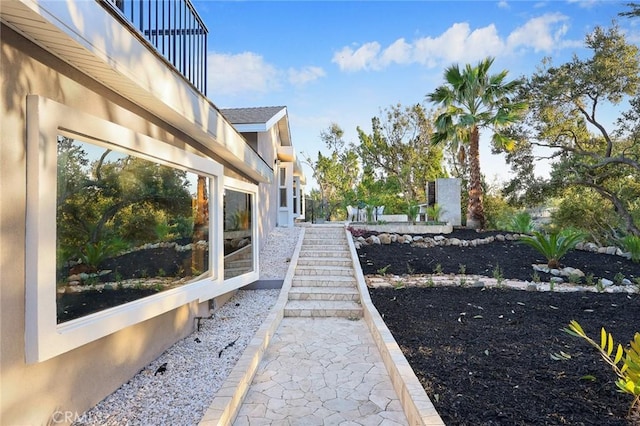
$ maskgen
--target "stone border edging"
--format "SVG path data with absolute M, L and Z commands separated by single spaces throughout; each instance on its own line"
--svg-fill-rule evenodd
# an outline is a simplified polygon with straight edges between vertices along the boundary
M 413 236 L 406 234 L 402 234 L 395 232 L 382 232 L 375 236 L 371 236 L 366 239 L 363 237 L 356 237 L 350 233 L 351 239 L 360 245 L 384 245 L 396 242 L 411 244 L 418 243 L 418 245 L 423 247 L 448 246 L 474 247 L 495 242 L 496 241 L 500 242 L 509 241 L 518 241 L 523 234 L 510 232 L 469 240 L 445 237 L 439 234 L 431 236 L 431 234 Z M 579 242 L 574 249 L 576 250 L 601 254 L 620 256 L 627 259 L 631 259 L 631 254 L 627 252 L 623 252 L 621 248 L 614 246 L 599 246 L 590 242 Z M 383 234 L 384 235 L 390 239 L 386 242 L 382 242 L 380 238 Z
M 199 426 L 227 426 L 232 424 L 238 413 L 248 391 L 260 363 L 268 347 L 284 316 L 284 310 L 288 297 L 305 233 L 305 228 L 301 227 L 301 231 L 293 254 L 278 298 L 265 320 L 247 346 L 239 359 L 215 396 L 212 402 L 199 423 Z
M 377 346 L 400 402 L 410 425 L 443 426 L 443 422 L 400 348 L 375 307 L 372 303 L 360 265 L 352 236 L 349 230 L 345 228 L 346 234 L 364 315 L 364 319 Z

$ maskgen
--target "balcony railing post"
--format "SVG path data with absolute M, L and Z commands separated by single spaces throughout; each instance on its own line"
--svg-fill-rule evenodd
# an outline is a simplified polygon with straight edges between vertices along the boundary
M 96 0 L 113 8 L 117 8 L 120 14 L 126 18 L 139 32 L 164 57 L 197 89 L 206 96 L 207 64 L 207 40 L 208 30 L 192 4 L 190 0 Z

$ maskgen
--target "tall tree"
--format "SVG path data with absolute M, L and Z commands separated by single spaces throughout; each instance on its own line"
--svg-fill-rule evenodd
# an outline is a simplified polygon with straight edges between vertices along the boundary
M 554 163 L 550 182 L 559 188 L 575 185 L 590 188 L 606 201 L 603 206 L 611 205 L 618 216 L 626 233 L 640 235 L 640 229 L 634 215 L 639 216 L 640 175 L 640 51 L 637 46 L 629 43 L 617 26 L 613 25 L 609 30 L 598 27 L 586 37 L 586 45 L 592 52 L 592 56 L 587 58 L 574 57 L 570 62 L 554 67 L 547 60 L 541 69 L 530 78 L 526 91 L 530 105 L 529 126 L 532 131 L 529 138 L 534 146 L 541 146 L 551 150 Z M 630 109 L 620 115 L 613 125 L 609 125 L 601 109 L 619 105 L 625 100 L 629 101 Z
M 359 168 L 357 155 L 352 148 L 347 147 L 343 139 L 344 132 L 338 124 L 332 122 L 329 127 L 321 132 L 320 137 L 329 150 L 328 156 L 318 152 L 316 160 L 307 155 L 303 159 L 312 168 L 313 176 L 318 184 L 325 219 L 330 220 L 331 216 L 349 194 L 353 192 L 359 176 Z
M 520 80 L 505 81 L 508 71 L 504 70 L 495 74 L 489 73 L 494 58 L 486 58 L 474 66 L 467 64 L 462 71 L 457 64 L 448 67 L 444 72 L 445 83 L 426 96 L 428 100 L 442 107 L 442 111 L 435 121 L 436 131 L 431 139 L 434 144 L 449 143 L 455 151 L 464 148 L 468 154 L 469 170 L 469 177 L 467 217 L 467 226 L 471 228 L 485 228 L 485 219 L 483 205 L 479 149 L 480 129 L 487 128 L 493 131 L 492 141 L 494 146 L 503 149 L 510 150 L 515 142 L 502 132 L 508 126 L 520 120 L 526 108 L 526 103 L 513 100 L 521 84 Z
M 422 105 L 418 104 L 407 107 L 398 104 L 381 111 L 381 117 L 372 117 L 372 134 L 367 134 L 359 127 L 357 128 L 360 144 L 356 149 L 362 160 L 364 168 L 372 170 L 380 179 L 395 178 L 401 186 L 406 200 L 412 203 L 425 197 L 426 182 L 439 177 L 443 177 L 445 173 L 442 166 L 443 155 L 441 147 L 434 146 L 429 142 L 433 132 L 432 125 L 432 120 Z

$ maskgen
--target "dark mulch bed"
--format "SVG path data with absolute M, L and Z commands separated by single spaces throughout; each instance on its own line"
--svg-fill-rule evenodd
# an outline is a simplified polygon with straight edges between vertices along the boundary
M 109 308 L 116 306 L 158 293 L 158 289 L 146 288 L 125 288 L 114 290 L 88 290 L 76 293 L 67 293 L 58 295 L 57 302 L 57 322 L 61 323 Z
M 598 338 L 600 327 L 604 326 L 625 346 L 640 329 L 640 299 L 636 295 L 588 293 L 530 292 L 518 290 L 448 287 L 420 288 L 414 287 L 399 290 L 384 288 L 370 290 L 373 301 L 445 423 L 451 425 L 626 425 L 633 424 L 625 419 L 632 397 L 616 391 L 614 374 L 593 349 L 584 342 L 561 331 L 573 318 L 593 337 Z M 571 359 L 556 362 L 550 356 L 561 351 L 570 354 Z M 580 379 L 587 375 L 595 376 L 595 380 Z
M 112 271 L 96 278 L 95 284 L 104 283 L 116 283 L 110 289 L 100 290 L 90 288 L 80 292 L 57 294 L 57 322 L 61 323 L 152 295 L 158 293 L 162 289 L 154 288 L 120 288 L 117 283 L 126 280 L 139 279 L 142 284 L 149 277 L 186 276 L 191 273 L 191 249 L 180 253 L 172 247 L 165 247 L 135 251 L 105 260 L 100 266 L 100 270 L 107 270 Z M 69 276 L 69 271 L 63 271 L 62 277 Z M 205 256 L 205 268 L 209 262 Z
M 397 290 L 389 288 L 370 289 L 373 301 L 446 424 L 451 425 L 632 425 L 626 416 L 632 398 L 616 391 L 614 374 L 587 343 L 560 330 L 576 319 L 591 336 L 597 337 L 603 325 L 620 343 L 627 344 L 640 329 L 640 296 L 635 295 L 588 292 L 570 293 L 451 287 L 409 287 Z M 358 251 L 364 274 L 373 274 L 390 264 L 385 272 L 394 274 L 431 273 L 436 264 L 440 264 L 444 273 L 457 273 L 461 264 L 465 265 L 466 273 L 491 276 L 496 265 L 500 266 L 504 278 L 530 280 L 532 275 L 531 263 L 545 263 L 542 257 L 525 245 L 509 241 L 492 243 L 475 248 L 447 247 L 421 248 L 403 244 L 362 248 Z M 631 280 L 640 276 L 640 266 L 620 257 L 575 251 L 564 257 L 563 263 L 599 277 L 612 279 L 618 271 Z M 465 239 L 477 237 L 475 231 L 458 230 L 447 236 Z M 570 360 L 555 361 L 550 356 L 561 351 L 572 355 Z

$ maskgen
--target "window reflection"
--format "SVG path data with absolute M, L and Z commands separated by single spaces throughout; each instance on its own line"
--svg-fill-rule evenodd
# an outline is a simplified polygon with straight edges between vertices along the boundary
M 59 135 L 58 139 L 57 192 L 57 250 L 56 254 L 57 276 L 57 322 L 61 323 L 193 282 L 195 278 L 208 272 L 209 234 L 208 230 L 209 178 L 160 164 L 138 157 Z
M 229 189 L 227 188 L 224 195 L 224 276 L 225 280 L 254 270 L 253 260 L 252 229 L 252 194 Z

